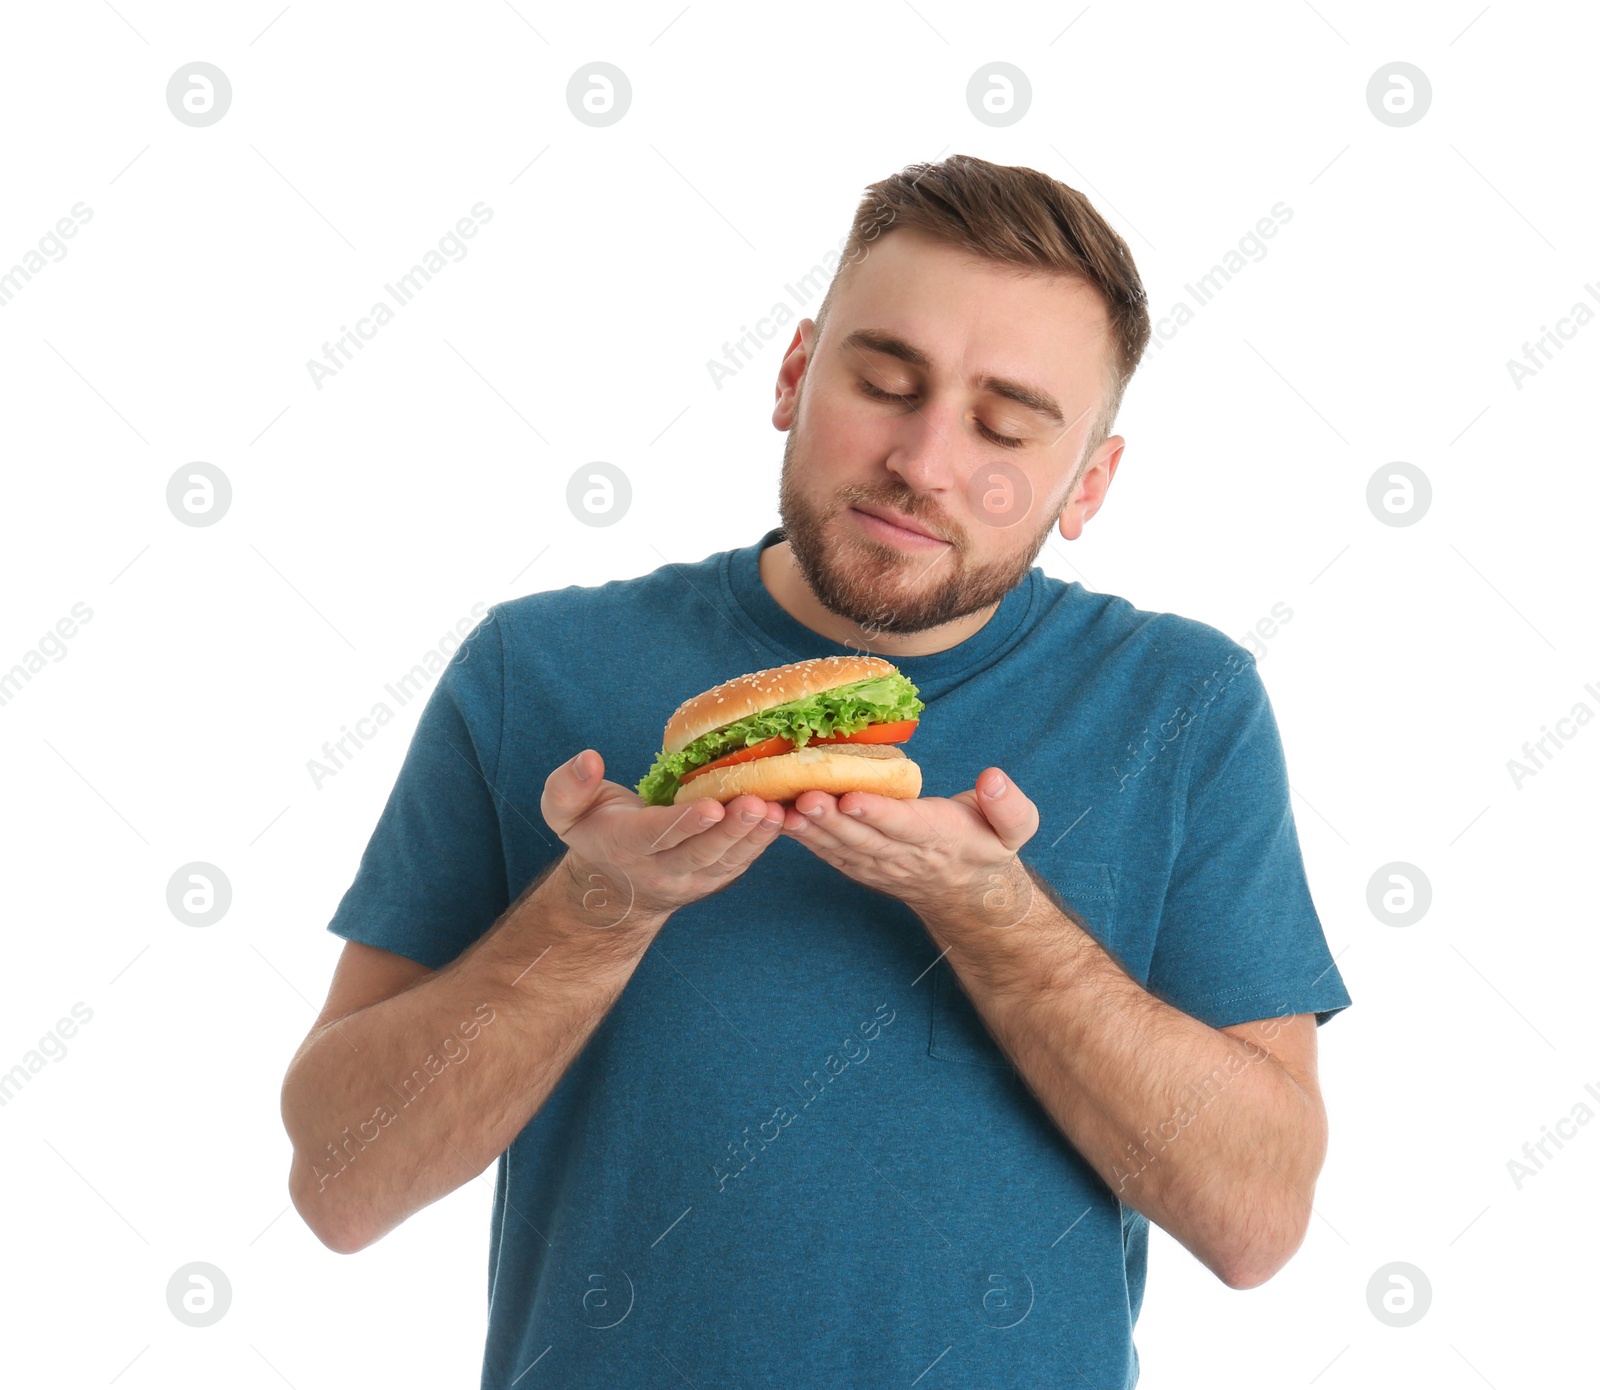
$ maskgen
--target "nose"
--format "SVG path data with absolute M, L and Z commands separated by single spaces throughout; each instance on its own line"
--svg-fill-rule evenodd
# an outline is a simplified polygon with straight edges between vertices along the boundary
M 950 494 L 962 481 L 957 468 L 960 446 L 959 421 L 952 410 L 929 401 L 898 419 L 885 465 L 914 492 Z

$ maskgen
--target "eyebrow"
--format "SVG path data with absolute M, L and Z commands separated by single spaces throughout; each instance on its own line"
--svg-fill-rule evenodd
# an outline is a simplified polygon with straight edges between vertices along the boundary
M 1007 378 L 983 373 L 972 382 L 979 390 L 1011 400 L 1059 425 L 1066 425 L 1064 413 L 1055 398 L 1048 393 Z M 904 340 L 885 331 L 867 328 L 853 331 L 843 341 L 844 347 L 874 352 L 895 358 L 923 370 L 931 370 L 932 363 L 925 353 Z

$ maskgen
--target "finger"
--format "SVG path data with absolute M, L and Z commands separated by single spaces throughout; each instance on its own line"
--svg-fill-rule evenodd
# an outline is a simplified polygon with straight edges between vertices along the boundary
M 725 852 L 719 862 L 721 867 L 731 870 L 742 870 L 763 852 L 775 838 L 784 821 L 784 808 L 778 804 L 770 804 L 765 806 L 765 813 L 756 815 L 748 834 Z
M 659 854 L 676 848 L 691 839 L 720 824 L 727 817 L 723 806 L 711 798 L 702 798 L 696 801 L 663 807 L 646 807 L 638 817 L 638 843 L 629 846 L 641 854 Z
M 548 774 L 541 800 L 541 814 L 558 836 L 564 838 L 574 824 L 590 811 L 602 792 L 604 767 L 603 757 L 594 749 L 584 749 Z
M 1009 851 L 1016 852 L 1037 832 L 1040 821 L 1037 806 L 997 767 L 988 767 L 979 774 L 975 786 L 977 807 L 997 836 Z
M 838 810 L 846 820 L 872 828 L 891 841 L 931 848 L 945 841 L 947 837 L 937 829 L 928 815 L 915 799 L 894 798 L 875 793 L 852 791 L 838 797 Z
M 732 847 L 742 841 L 760 826 L 767 809 L 766 802 L 752 794 L 745 794 L 731 800 L 726 806 L 711 802 L 723 814 L 709 826 L 699 827 L 675 846 L 661 853 L 659 862 L 667 869 L 681 873 L 695 872 L 711 866 L 723 858 Z M 751 819 L 744 819 L 747 812 Z
M 835 797 L 824 793 L 808 794 L 795 803 L 821 837 L 826 835 L 830 843 L 867 852 L 882 852 L 897 843 L 932 846 L 943 838 L 914 801 L 892 798 L 869 792 L 851 791 Z
M 890 841 L 883 833 L 838 809 L 842 800 L 826 793 L 807 791 L 795 804 L 810 825 L 796 833 L 815 847 L 845 849 L 866 853 L 882 853 L 890 848 Z M 856 797 L 859 793 L 845 793 L 849 797 Z

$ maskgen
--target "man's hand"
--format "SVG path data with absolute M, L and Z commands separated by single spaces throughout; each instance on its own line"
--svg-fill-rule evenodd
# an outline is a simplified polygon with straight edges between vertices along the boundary
M 1040 819 L 1036 806 L 998 767 L 985 768 L 973 787 L 950 798 L 899 799 L 853 790 L 837 797 L 814 789 L 800 794 L 784 815 L 783 834 L 803 844 L 855 882 L 904 902 L 919 914 L 965 903 L 981 909 L 998 885 L 1019 885 L 1025 874 L 1016 852 L 1037 832 Z
M 557 872 L 568 874 L 572 900 L 585 920 L 597 926 L 619 926 L 628 919 L 659 926 L 672 911 L 728 887 L 772 843 L 785 811 L 781 805 L 752 795 L 741 795 L 725 805 L 708 796 L 692 803 L 661 807 L 644 805 L 635 790 L 603 779 L 604 762 L 597 750 L 585 749 L 549 774 L 541 801 L 541 814 L 570 850 Z
M 1148 993 L 1086 930 L 1081 920 L 1035 888 L 1016 851 L 1038 831 L 1039 811 L 999 769 L 980 772 L 975 788 L 951 798 L 899 800 L 871 794 L 803 792 L 785 813 L 784 831 L 858 883 L 901 900 L 920 916 L 993 1038 L 1058 1129 L 1124 1202 L 1167 1230 L 1232 1288 L 1254 1287 L 1282 1266 L 1304 1238 L 1313 1186 L 1326 1150 L 1326 1122 L 1314 1076 L 1315 1032 L 1312 1014 L 1216 1030 Z M 1280 1038 L 1281 1062 L 1256 1038 Z

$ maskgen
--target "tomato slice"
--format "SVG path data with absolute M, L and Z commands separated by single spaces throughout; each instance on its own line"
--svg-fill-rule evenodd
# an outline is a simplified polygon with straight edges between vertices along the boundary
M 831 736 L 824 738 L 812 739 L 812 743 L 849 742 L 870 743 L 896 743 L 906 741 L 914 733 L 919 721 L 915 719 L 871 724 L 853 734 Z
M 871 724 L 852 734 L 839 734 L 811 739 L 809 745 L 845 742 L 868 743 L 897 743 L 906 741 L 914 733 L 919 721 L 911 719 Z M 723 756 L 685 774 L 679 780 L 681 786 L 704 772 L 765 757 L 778 755 L 793 751 L 793 741 L 784 737 L 773 737 Z

